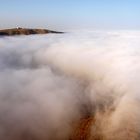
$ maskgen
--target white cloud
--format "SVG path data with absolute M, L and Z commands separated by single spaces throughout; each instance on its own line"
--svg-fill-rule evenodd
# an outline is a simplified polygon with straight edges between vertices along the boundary
M 76 32 L 57 35 L 49 34 L 51 35 L 33 36 L 9 37 L 0 39 L 0 121 L 0 138 L 5 140 L 40 139 L 44 140 L 48 139 L 55 140 L 64 140 L 68 139 L 71 133 L 72 123 L 85 115 L 84 112 L 89 113 L 95 117 L 96 123 L 92 126 L 91 135 L 91 139 L 94 139 L 92 135 L 100 134 L 107 140 L 139 139 L 140 127 L 139 121 L 140 115 L 139 111 L 140 103 L 139 105 L 140 96 L 139 92 L 140 74 L 139 75 L 140 67 L 139 63 L 140 55 L 140 51 L 139 47 L 140 43 L 140 32 L 129 31 L 103 32 Z M 98 126 L 98 130 L 95 131 L 95 126 Z

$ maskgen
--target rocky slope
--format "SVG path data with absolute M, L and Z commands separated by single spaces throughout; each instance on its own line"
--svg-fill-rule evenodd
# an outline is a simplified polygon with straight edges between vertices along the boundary
M 0 30 L 0 36 L 6 36 L 21 35 L 27 35 L 36 34 L 40 34 L 55 33 L 62 33 L 64 32 L 50 31 L 52 30 L 42 29 L 35 29 L 23 28 L 17 27 L 19 28 L 7 29 Z

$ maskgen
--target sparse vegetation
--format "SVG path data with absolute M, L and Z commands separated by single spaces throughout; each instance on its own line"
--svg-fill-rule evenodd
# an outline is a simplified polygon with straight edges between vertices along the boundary
M 33 29 L 23 28 L 17 27 L 19 28 L 8 29 L 0 30 L 0 34 L 1 36 L 5 36 L 20 35 L 27 35 L 36 34 L 40 34 L 55 33 L 62 33 L 64 32 L 50 31 L 52 30 L 42 29 Z

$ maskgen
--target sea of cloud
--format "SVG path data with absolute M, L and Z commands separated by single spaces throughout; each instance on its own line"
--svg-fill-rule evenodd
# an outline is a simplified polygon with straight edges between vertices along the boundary
M 76 122 L 81 118 L 88 116 L 93 116 L 95 121 L 91 128 L 90 136 L 89 140 L 94 140 L 98 138 L 102 140 L 140 140 L 140 56 L 140 31 L 94 31 L 90 32 L 86 31 L 84 32 L 76 32 L 61 34 L 38 35 L 28 36 L 6 37 L 0 38 L 0 140 L 69 140 Z

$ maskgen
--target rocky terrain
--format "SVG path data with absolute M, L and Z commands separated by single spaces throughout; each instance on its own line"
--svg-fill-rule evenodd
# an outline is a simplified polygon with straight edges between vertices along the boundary
M 0 36 L 6 36 L 21 35 L 26 35 L 37 34 L 41 34 L 56 33 L 62 33 L 64 32 L 50 31 L 52 30 L 42 29 L 34 29 L 24 28 L 16 27 L 18 28 L 6 29 L 0 30 Z

